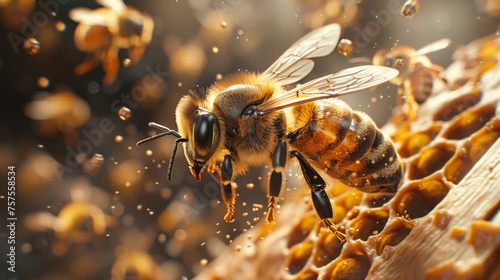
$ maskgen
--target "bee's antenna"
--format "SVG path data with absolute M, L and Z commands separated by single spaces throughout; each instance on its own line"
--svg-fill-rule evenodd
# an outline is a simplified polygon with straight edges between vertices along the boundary
M 176 137 L 174 148 L 173 148 L 169 162 L 167 172 L 167 177 L 169 181 L 171 181 L 172 169 L 175 156 L 177 149 L 177 144 L 181 142 L 186 142 L 188 138 L 183 138 L 177 131 L 169 129 L 169 128 L 154 122 L 150 122 L 148 125 L 151 127 L 161 130 L 165 131 L 164 132 L 151 136 L 142 140 L 138 141 L 136 145 L 139 146 L 143 144 L 162 137 L 168 135 L 172 135 Z
M 136 145 L 139 146 L 145 143 L 162 137 L 168 135 L 172 135 L 178 138 L 182 138 L 182 136 L 176 131 L 169 129 L 169 128 L 154 122 L 150 122 L 149 124 L 148 122 L 148 126 L 161 130 L 165 131 L 164 132 L 157 134 L 139 141 L 138 141 Z

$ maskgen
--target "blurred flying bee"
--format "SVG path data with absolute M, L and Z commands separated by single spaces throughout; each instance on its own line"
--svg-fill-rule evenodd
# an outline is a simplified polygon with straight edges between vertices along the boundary
M 237 73 L 218 80 L 205 92 L 191 92 L 180 100 L 176 109 L 176 121 L 179 131 L 175 131 L 155 123 L 148 124 L 164 132 L 139 141 L 138 145 L 166 135 L 177 137 L 170 159 L 167 173 L 170 181 L 173 163 L 178 143 L 183 143 L 184 152 L 192 174 L 198 181 L 205 169 L 220 179 L 222 196 L 227 208 L 227 213 L 224 218 L 226 222 L 232 222 L 235 208 L 236 191 L 232 183 L 234 178 L 246 172 L 249 167 L 271 163 L 273 168 L 268 186 L 268 209 L 266 220 L 270 222 L 275 220 L 275 205 L 282 186 L 282 173 L 289 157 L 296 157 L 305 180 L 310 189 L 315 210 L 325 225 L 342 241 L 346 238 L 332 222 L 333 208 L 325 190 L 326 184 L 316 169 L 345 184 L 368 193 L 395 193 L 402 177 L 402 166 L 392 143 L 366 114 L 353 110 L 341 100 L 333 98 L 376 86 L 397 76 L 398 71 L 388 67 L 368 65 L 351 68 L 313 80 L 288 91 L 283 86 L 299 81 L 313 69 L 314 63 L 310 58 L 326 56 L 336 47 L 340 33 L 339 24 L 331 24 L 310 32 L 295 43 L 266 70 L 260 74 L 245 72 Z
M 399 96 L 404 95 L 408 110 L 408 118 L 413 121 L 416 117 L 418 107 L 431 95 L 434 78 L 439 78 L 440 73 L 444 72 L 444 68 L 431 62 L 429 58 L 424 55 L 446 48 L 451 43 L 449 39 L 441 39 L 425 46 L 418 50 L 403 45 L 395 47 L 391 50 L 381 49 L 373 56 L 373 65 L 381 65 L 394 68 L 399 70 L 399 75 L 390 82 L 399 86 Z
M 101 61 L 106 74 L 102 81 L 106 84 L 112 84 L 116 78 L 119 69 L 118 52 L 120 48 L 128 49 L 129 58 L 124 61 L 124 65 L 137 63 L 144 53 L 146 46 L 150 43 L 152 36 L 154 24 L 152 18 L 147 14 L 127 6 L 120 0 L 96 0 L 105 8 L 99 8 L 94 10 L 90 10 L 85 8 L 76 8 L 70 11 L 69 17 L 79 23 L 75 31 L 74 38 L 76 47 L 80 50 L 91 54 L 80 64 L 75 67 L 75 73 L 81 75 L 86 73 L 96 67 Z

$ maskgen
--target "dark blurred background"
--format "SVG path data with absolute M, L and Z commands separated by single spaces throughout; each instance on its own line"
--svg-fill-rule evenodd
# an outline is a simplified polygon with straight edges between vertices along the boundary
M 354 65 L 354 61 L 369 62 L 377 50 L 403 44 L 417 49 L 441 38 L 451 38 L 452 46 L 429 55 L 434 63 L 445 67 L 452 63 L 452 55 L 456 47 L 495 32 L 498 27 L 498 5 L 493 1 L 454 0 L 422 1 L 419 11 L 411 18 L 405 18 L 399 12 L 405 1 L 391 0 L 378 1 L 214 0 L 125 1 L 127 5 L 145 13 L 155 22 L 151 40 L 138 64 L 128 65 L 126 49 L 119 50 L 120 69 L 113 84 L 103 83 L 104 72 L 102 64 L 82 75 L 76 75 L 73 68 L 92 55 L 75 47 L 74 34 L 78 23 L 68 17 L 69 11 L 80 6 L 93 10 L 103 7 L 93 1 L 61 1 L 0 0 L 0 71 L 1 99 L 0 173 L 6 187 L 7 166 L 14 165 L 16 172 L 16 273 L 0 271 L 0 279 L 98 279 L 137 277 L 168 279 L 191 278 L 226 248 L 231 240 L 262 219 L 266 203 L 265 189 L 268 170 L 264 168 L 252 170 L 249 175 L 237 179 L 238 187 L 237 220 L 233 225 L 224 223 L 225 206 L 220 202 L 219 187 L 209 175 L 197 183 L 189 173 L 181 148 L 176 158 L 172 183 L 166 180 L 166 167 L 174 142 L 168 137 L 137 147 L 134 143 L 154 133 L 146 124 L 154 121 L 175 129 L 175 107 L 179 98 L 190 90 L 200 90 L 207 87 L 220 77 L 236 71 L 263 71 L 294 42 L 309 31 L 329 23 L 338 22 L 343 26 L 342 38 L 350 39 L 354 44 L 351 53 L 345 57 L 337 52 L 316 60 L 316 66 L 309 79 Z M 380 125 L 384 125 L 396 103 L 396 85 L 386 84 L 373 91 L 364 91 L 344 98 L 354 109 L 365 111 Z M 2 269 L 6 269 L 7 234 L 4 226 L 0 231 Z M 1 189 L 0 219 L 7 221 L 7 187 Z M 130 109 L 131 115 L 120 118 L 118 111 L 122 106 Z

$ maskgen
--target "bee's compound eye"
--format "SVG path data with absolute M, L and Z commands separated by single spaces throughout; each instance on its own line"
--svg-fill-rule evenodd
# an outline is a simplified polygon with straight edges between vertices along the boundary
M 198 116 L 195 123 L 194 130 L 194 140 L 196 152 L 199 156 L 204 156 L 208 154 L 212 148 L 213 137 L 214 131 L 214 127 L 217 121 L 214 115 L 210 113 L 206 113 Z

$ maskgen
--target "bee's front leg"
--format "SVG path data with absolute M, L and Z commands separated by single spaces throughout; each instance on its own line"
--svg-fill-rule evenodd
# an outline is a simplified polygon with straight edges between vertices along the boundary
M 331 220 L 333 217 L 333 209 L 327 194 L 325 191 L 326 183 L 322 178 L 307 161 L 297 150 L 293 150 L 295 151 L 291 151 L 291 155 L 297 158 L 298 160 L 304 177 L 311 190 L 311 195 L 313 203 L 317 213 L 322 220 L 326 227 L 330 229 L 342 243 L 346 240 L 346 235 L 338 230 Z
M 273 169 L 268 186 L 267 192 L 268 194 L 268 211 L 265 219 L 269 222 L 275 221 L 275 209 L 276 201 L 278 197 L 281 190 L 282 182 L 282 172 L 286 164 L 287 152 L 286 140 L 279 140 L 272 158 Z
M 232 164 L 232 160 L 230 156 L 226 155 L 222 163 L 221 170 L 221 181 L 222 185 L 221 194 L 227 208 L 227 212 L 224 218 L 225 221 L 230 223 L 234 222 L 234 218 L 236 199 L 236 190 L 232 186 L 233 169 Z

